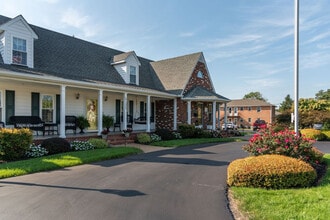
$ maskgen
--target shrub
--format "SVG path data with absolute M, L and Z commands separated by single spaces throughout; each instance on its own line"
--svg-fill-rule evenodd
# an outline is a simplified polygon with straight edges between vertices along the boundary
M 162 140 L 170 140 L 174 139 L 174 137 L 172 133 L 169 129 L 158 129 L 155 131 L 155 135 L 156 134 L 160 136 Z
M 316 153 L 315 149 L 313 146 L 314 141 L 303 136 L 296 136 L 295 132 L 287 130 L 275 132 L 270 128 L 260 130 L 260 133 L 256 133 L 249 141 L 248 145 L 243 146 L 243 149 L 255 156 L 269 154 L 276 154 L 283 155 L 303 160 L 311 164 L 318 164 L 322 162 L 323 154 L 321 153 Z
M 182 139 L 182 137 L 180 133 L 178 132 L 172 132 L 173 135 L 175 139 Z
M 323 134 L 321 130 L 311 129 L 302 129 L 301 132 L 301 134 L 305 136 L 307 138 L 308 138 L 321 141 L 327 139 L 327 137 L 324 133 Z
M 137 142 L 143 144 L 150 144 L 152 140 L 151 139 L 150 135 L 146 133 L 139 133 L 137 136 Z
M 21 159 L 25 157 L 25 153 L 29 148 L 32 143 L 32 132 L 28 129 L 10 129 L 2 128 L 4 129 L 0 129 L 0 158 L 3 160 L 8 161 L 12 161 Z
M 40 145 L 35 145 L 34 143 L 32 144 L 31 144 L 28 150 L 27 152 L 26 150 L 25 156 L 29 158 L 33 158 L 40 157 L 44 156 L 48 154 L 48 151 L 39 144 Z
M 90 150 L 94 149 L 94 147 L 90 142 L 86 141 L 80 141 L 76 140 L 71 142 L 71 146 L 72 150 L 77 151 L 83 151 Z
M 200 128 L 195 128 L 195 133 L 194 137 L 199 138 L 209 138 L 213 137 L 211 132 L 207 130 L 204 130 Z
M 195 134 L 195 126 L 193 125 L 185 124 L 181 124 L 178 126 L 178 130 L 182 137 L 183 138 L 193 138 Z
M 41 143 L 41 147 L 45 148 L 48 152 L 49 155 L 66 152 L 71 151 L 70 143 L 66 140 L 62 138 L 54 137 L 55 138 L 50 138 L 46 139 Z
M 327 140 L 330 140 L 330 130 L 325 130 L 327 131 L 323 130 L 322 132 L 326 137 Z
M 153 132 L 150 136 L 151 140 L 151 142 L 155 142 L 160 141 L 162 140 L 160 136 L 154 133 Z
M 107 148 L 108 146 L 108 142 L 107 144 L 106 140 L 98 138 L 92 138 L 87 141 L 92 145 L 93 145 L 94 148 L 97 149 Z
M 258 187 L 270 189 L 280 189 L 298 187 L 310 187 L 315 181 L 317 176 L 316 172 L 312 166 L 305 162 L 297 159 L 281 155 L 263 155 L 261 156 L 254 156 L 236 160 L 230 163 L 228 167 L 227 184 L 231 186 Z

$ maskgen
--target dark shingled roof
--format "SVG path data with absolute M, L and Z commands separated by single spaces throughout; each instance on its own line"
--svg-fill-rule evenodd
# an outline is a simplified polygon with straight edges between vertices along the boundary
M 38 39 L 34 41 L 34 68 L 30 68 L 17 65 L 12 65 L 4 64 L 0 54 L 0 68 L 2 68 L 29 74 L 50 75 L 66 79 L 85 81 L 90 81 L 123 85 L 127 85 L 123 79 L 112 64 L 116 62 L 124 61 L 128 56 L 132 54 L 136 55 L 134 51 L 125 52 L 113 49 L 56 32 L 32 25 L 29 25 L 37 35 Z M 200 58 L 203 56 L 201 52 L 177 57 L 154 62 L 154 61 L 141 57 L 137 57 L 141 65 L 139 68 L 139 86 L 130 84 L 129 86 L 146 88 L 169 93 L 170 94 L 181 95 L 186 84 L 191 76 L 192 72 Z M 197 86 L 186 94 L 184 98 L 194 99 L 199 98 L 205 100 L 217 100 L 228 101 L 228 99 L 204 88 Z M 0 15 L 0 25 L 9 21 L 12 19 Z
M 115 68 L 111 64 L 111 62 L 115 56 L 122 54 L 127 54 L 125 52 L 109 48 L 89 42 L 73 37 L 32 25 L 29 26 L 35 31 L 39 39 L 34 41 L 34 70 L 40 72 L 63 78 L 75 80 L 86 80 L 101 81 L 119 84 L 126 84 Z M 141 64 L 140 68 L 139 87 L 143 87 L 153 89 L 160 91 L 164 91 L 164 88 L 150 65 L 151 60 L 140 57 L 138 57 Z M 25 67 L 18 66 L 13 69 L 12 65 L 3 65 L 0 66 L 7 69 L 16 70 L 25 69 Z M 9 21 L 12 19 L 0 15 L 0 25 Z

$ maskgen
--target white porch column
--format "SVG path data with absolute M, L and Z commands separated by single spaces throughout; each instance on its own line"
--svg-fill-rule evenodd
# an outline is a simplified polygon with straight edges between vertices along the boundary
M 212 115 L 213 115 L 212 118 L 213 116 L 212 130 L 216 130 L 216 101 L 213 101 L 213 108 L 212 108 L 213 110 Z
M 176 98 L 172 101 L 174 101 L 173 106 L 173 130 L 176 131 L 177 129 L 177 100 Z
M 221 116 L 220 103 L 218 103 L 218 121 L 217 122 L 219 130 L 220 128 L 220 121 L 221 117 L 220 119 Z
M 225 129 L 227 129 L 227 103 L 225 103 L 224 106 L 224 119 Z
M 66 137 L 65 132 L 65 117 L 66 101 L 66 87 L 65 85 L 61 85 L 61 92 L 60 99 L 61 97 L 60 106 L 60 136 L 58 137 L 64 138 Z
M 187 123 L 190 124 L 191 124 L 191 101 L 187 101 Z
M 98 116 L 98 135 L 102 135 L 101 134 L 103 127 L 103 122 L 102 124 L 103 118 L 103 90 L 99 90 L 98 99 L 98 114 L 97 112 Z
M 147 98 L 147 116 L 146 114 L 147 120 L 146 118 L 147 127 L 146 132 L 148 132 L 149 134 L 150 130 L 150 122 L 151 112 L 151 108 L 150 95 L 148 95 Z
M 126 91 L 123 95 L 123 130 L 126 130 L 127 128 L 127 95 Z

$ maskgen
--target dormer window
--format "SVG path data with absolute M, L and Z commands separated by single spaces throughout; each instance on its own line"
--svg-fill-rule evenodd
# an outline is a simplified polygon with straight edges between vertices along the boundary
M 136 84 L 136 67 L 134 66 L 130 66 L 130 83 L 132 84 Z
M 27 65 L 27 53 L 26 44 L 26 40 L 24 39 L 13 37 L 13 44 L 12 63 L 15 64 L 23 65 Z

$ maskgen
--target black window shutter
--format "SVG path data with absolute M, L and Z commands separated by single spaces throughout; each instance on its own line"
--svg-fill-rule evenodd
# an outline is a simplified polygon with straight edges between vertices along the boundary
M 31 115 L 34 116 L 40 116 L 40 95 L 41 94 L 32 92 L 31 95 Z
M 58 93 L 56 96 L 56 123 L 59 124 L 60 122 L 60 113 L 61 103 L 60 96 Z
M 9 119 L 10 117 L 15 115 L 15 91 L 7 90 L 6 91 L 5 98 L 6 104 L 5 109 L 6 107 L 6 122 L 8 125 Z
M 117 99 L 116 100 L 116 111 L 115 115 L 116 113 L 116 117 L 115 120 L 116 118 L 116 123 L 120 123 L 120 105 L 121 101 Z

